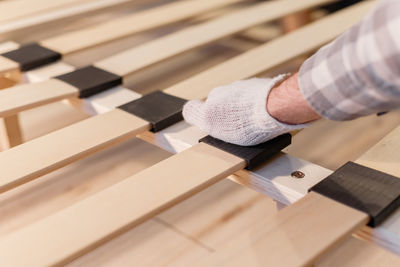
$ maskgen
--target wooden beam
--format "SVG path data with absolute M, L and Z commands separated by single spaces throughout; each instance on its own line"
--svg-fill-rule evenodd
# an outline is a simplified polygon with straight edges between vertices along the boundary
M 198 25 L 193 26 L 172 34 L 131 49 L 95 63 L 95 66 L 110 72 L 124 77 L 134 72 L 171 57 L 225 37 L 246 29 L 252 26 L 277 18 L 294 11 L 318 4 L 327 0 L 309 0 L 300 2 L 293 0 L 285 0 L 283 1 L 275 1 L 262 3 Z M 42 85 L 38 83 L 34 85 L 37 90 L 31 90 L 30 85 L 24 85 L 23 88 L 19 87 L 6 89 L 0 92 L 0 116 L 8 116 L 27 109 L 41 105 L 42 101 L 49 102 L 59 100 L 52 97 L 55 94 L 62 98 L 62 93 L 51 93 L 48 100 L 46 101 L 46 94 L 38 88 Z M 19 101 L 19 97 L 23 97 L 23 91 L 27 91 L 34 92 L 41 96 L 34 96 L 31 92 L 31 100 Z M 343 30 L 351 25 L 351 23 L 342 23 L 342 27 L 338 26 L 337 28 Z M 336 34 L 332 33 L 327 36 L 318 37 L 326 41 Z M 289 8 L 284 8 L 288 3 L 292 3 Z M 349 19 L 350 22 L 355 22 L 355 19 Z M 241 19 L 244 17 L 249 18 L 244 21 Z M 65 98 L 70 97 L 69 91 Z M 312 47 L 318 47 L 317 43 Z M 12 93 L 17 89 L 18 93 Z M 9 103 L 3 106 L 1 103 Z M 298 52 L 303 52 L 300 48 Z M 303 36 L 300 32 L 299 37 Z M 269 49 L 264 47 L 263 50 Z M 306 33 L 313 29 L 309 29 Z M 17 94 L 21 94 L 18 98 Z M 40 101 L 36 101 L 39 97 Z

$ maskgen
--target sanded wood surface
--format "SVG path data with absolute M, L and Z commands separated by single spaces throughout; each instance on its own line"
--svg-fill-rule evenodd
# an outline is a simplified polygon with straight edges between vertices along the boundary
M 18 231 L 5 236 L 0 241 L 0 255 L 1 263 L 8 266 L 24 266 L 28 265 L 45 266 L 59 264 L 78 256 L 86 250 L 92 248 L 129 227 L 134 226 L 178 202 L 224 178 L 228 175 L 245 167 L 245 163 L 242 159 L 202 143 L 184 152 L 169 158 L 127 179 L 63 210 Z M 99 225 L 99 218 L 103 219 Z M 97 225 L 94 232 L 93 225 Z M 25 256 L 20 257 L 21 253 Z
M 234 243 L 236 247 L 233 252 L 228 250 L 232 248 L 228 245 L 225 251 L 229 251 L 229 253 L 215 254 L 199 264 L 201 266 L 311 266 L 314 261 L 316 256 L 326 251 L 350 235 L 350 234 L 368 222 L 368 215 L 347 207 L 334 201 L 324 197 L 316 193 L 310 193 L 301 200 L 290 206 L 282 210 L 275 216 L 274 215 L 264 229 L 260 229 L 259 236 L 250 241 L 248 237 L 239 235 L 240 242 Z M 249 242 L 251 246 L 249 250 Z
M 108 113 L 88 119 L 58 131 L 49 134 L 0 153 L 0 168 L 7 171 L 2 172 L 0 179 L 0 192 L 9 190 L 10 189 L 51 171 L 59 168 L 88 155 L 105 148 L 133 137 L 138 133 L 150 129 L 150 125 L 145 121 L 120 110 L 117 109 Z M 48 153 L 47 148 L 51 148 L 55 153 Z
M 0 33 L 5 35 L 5 36 L 14 32 L 31 27 L 36 26 L 43 23 L 47 23 L 55 21 L 59 21 L 66 18 L 73 17 L 90 13 L 92 14 L 96 12 L 99 12 L 107 8 L 110 8 L 130 2 L 132 0 L 85 0 L 83 1 L 77 1 L 75 5 L 65 6 L 59 9 L 49 10 L 46 12 L 34 14 L 26 17 L 22 17 L 18 19 L 5 22 L 0 25 Z M 34 5 L 35 1 L 28 1 Z M 57 2 L 56 0 L 51 2 Z M 2 39 L 1 35 L 0 39 Z
M 400 266 L 400 257 L 385 250 L 380 248 L 373 244 L 364 242 L 364 241 L 354 238 L 350 238 L 342 243 L 341 245 L 331 251 L 325 256 L 314 264 L 317 267 L 333 267 L 331 266 L 350 267 L 358 266 L 367 267 L 374 267 L 378 266 L 387 267 L 395 267 Z
M 82 0 L 59 0 L 55 1 L 49 0 L 37 0 L 33 1 L 29 0 L 16 0 L 12 1 L 4 1 L 0 3 L 0 23 L 6 21 L 23 17 L 31 15 L 37 13 L 50 10 L 57 8 L 63 8 L 69 5 L 78 4 Z M 84 0 L 83 2 L 88 2 L 88 0 Z
M 296 11 L 312 7 L 330 1 L 320 0 L 309 0 L 305 1 L 287 0 L 280 0 L 278 1 L 270 1 L 252 6 L 232 13 L 202 24 L 193 26 L 159 39 L 134 48 L 95 63 L 96 66 L 121 76 L 126 76 L 140 69 L 178 54 L 219 39 L 233 34 L 261 23 L 273 20 Z
M 78 89 L 62 81 L 54 79 L 51 79 L 43 82 L 19 85 L 9 88 L 0 91 L 0 116 L 5 117 L 13 115 L 23 110 L 46 104 L 67 98 L 78 96 L 79 92 Z
M 247 78 L 259 74 L 272 67 L 318 48 L 336 37 L 357 22 L 375 5 L 375 1 L 366 1 L 329 16 L 269 42 L 268 43 L 209 69 L 166 90 L 167 93 L 175 95 L 188 99 L 200 99 L 205 98 L 212 89 L 222 84 L 226 84 L 237 80 Z
M 102 24 L 54 37 L 41 41 L 40 44 L 46 47 L 59 52 L 64 55 L 117 39 L 135 33 L 147 30 L 188 18 L 197 14 L 238 2 L 243 0 L 222 0 L 218 1 L 210 0 L 201 1 L 197 0 L 189 0 L 185 1 L 180 1 L 147 10 L 120 18 L 117 18 Z

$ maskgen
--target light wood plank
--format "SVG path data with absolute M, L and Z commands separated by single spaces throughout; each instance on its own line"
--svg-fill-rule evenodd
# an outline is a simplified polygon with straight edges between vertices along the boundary
M 252 6 L 232 13 L 202 24 L 193 26 L 154 41 L 118 54 L 118 55 L 105 59 L 95 63 L 96 66 L 121 76 L 126 76 L 138 70 L 170 57 L 189 50 L 249 28 L 258 24 L 276 19 L 290 13 L 330 1 L 312 0 L 303 1 L 289 0 L 281 0 L 279 1 L 270 1 Z
M 169 158 L 129 178 L 55 214 L 4 237 L 0 241 L 0 257 L 3 264 L 10 266 L 20 266 L 33 265 L 37 266 L 61 264 L 75 257 L 109 239 L 128 228 L 134 226 L 152 216 L 229 175 L 230 174 L 245 167 L 245 163 L 242 159 L 202 143 L 184 152 Z M 103 218 L 101 224 L 98 223 L 98 218 Z M 210 166 L 206 170 L 203 166 Z M 21 253 L 25 257 L 20 257 Z
M 84 49 L 124 37 L 131 34 L 147 30 L 175 22 L 218 8 L 231 4 L 239 2 L 244 0 L 223 0 L 219 1 L 207 0 L 203 1 L 195 0 L 189 0 L 176 2 L 147 10 L 120 18 L 116 18 L 111 21 L 98 25 L 47 39 L 39 42 L 44 46 L 65 55 Z
M 40 13 L 34 15 L 7 22 L 0 25 L 0 39 L 4 39 L 8 35 L 16 32 L 23 29 L 27 29 L 44 23 L 59 21 L 69 17 L 75 17 L 89 13 L 93 14 L 93 13 L 102 11 L 108 8 L 116 7 L 120 5 L 127 3 L 132 0 L 101 0 L 89 1 L 85 0 L 83 3 L 49 11 L 50 12 Z
M 177 84 L 166 90 L 167 93 L 179 96 L 188 99 L 200 99 L 205 98 L 212 89 L 222 84 L 227 84 L 236 80 L 243 79 L 256 75 L 296 57 L 313 50 L 328 42 L 336 37 L 348 28 L 357 22 L 375 5 L 375 1 L 366 1 L 324 18 L 318 21 L 303 27 L 298 30 L 271 41 L 268 43 L 225 62 L 182 82 Z
M 54 9 L 60 8 L 64 8 L 65 6 L 72 5 L 76 4 L 80 2 L 80 0 L 59 0 L 55 1 L 49 0 L 37 0 L 33 1 L 29 0 L 16 0 L 14 1 L 0 2 L 0 24 L 10 20 L 17 19 L 23 17 L 29 16 L 36 13 L 45 12 Z
M 321 254 L 347 238 L 354 231 L 358 229 L 368 222 L 368 215 L 345 206 L 315 193 L 311 193 L 291 206 L 280 211 L 277 215 L 272 217 L 268 224 L 251 243 L 251 249 L 248 249 L 249 242 L 244 240 L 234 253 L 225 255 L 216 262 L 214 257 L 203 262 L 199 266 L 311 266 L 315 260 L 317 255 Z
M 80 30 L 67 33 L 62 35 L 49 38 L 38 42 L 43 46 L 58 52 L 64 55 L 66 55 L 127 36 L 131 34 L 147 30 L 164 25 L 182 20 L 209 10 L 237 2 L 243 0 L 228 0 L 216 1 L 208 0 L 204 1 L 192 0 L 178 2 L 155 8 L 112 20 L 104 23 Z M 4 57 L 0 57 L 0 74 L 16 70 L 15 66 L 17 63 Z
M 23 144 L 6 151 L 0 152 L 0 165 L 2 170 L 2 174 L 0 178 L 0 192 L 3 192 L 33 179 L 51 171 L 57 169 L 81 158 L 118 143 L 133 137 L 138 133 L 151 129 L 149 123 L 141 119 L 135 117 L 121 110 L 116 109 L 114 111 L 88 119 L 73 125 Z M 49 148 L 57 153 L 48 153 L 45 148 Z
M 0 90 L 0 117 L 4 117 L 11 116 L 23 110 L 50 103 L 72 97 L 77 97 L 79 93 L 76 88 L 62 81 L 54 79 L 52 79 L 38 83 L 19 85 L 6 89 Z
M 333 266 L 350 267 L 356 266 L 371 267 L 381 266 L 384 267 L 395 267 L 400 266 L 400 257 L 390 253 L 383 249 L 379 248 L 375 245 L 367 243 L 355 238 L 350 238 L 344 242 L 338 247 L 329 252 L 325 257 L 316 262 L 315 267 L 329 267 Z

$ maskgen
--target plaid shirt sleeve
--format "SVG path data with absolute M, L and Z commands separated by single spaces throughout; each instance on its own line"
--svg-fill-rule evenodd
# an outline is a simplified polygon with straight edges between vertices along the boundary
M 350 120 L 358 117 L 383 111 L 388 111 L 400 107 L 400 0 L 381 0 L 373 11 L 360 22 L 348 30 L 338 38 L 322 48 L 302 65 L 299 72 L 299 87 L 304 97 L 315 111 L 324 117 L 333 120 Z

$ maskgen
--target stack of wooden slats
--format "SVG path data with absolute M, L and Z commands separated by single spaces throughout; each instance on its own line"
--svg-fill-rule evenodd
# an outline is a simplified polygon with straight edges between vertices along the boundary
M 128 112 L 120 106 L 145 98 L 148 91 L 161 88 L 164 94 L 185 100 L 206 98 L 211 89 L 219 85 L 269 72 L 287 62 L 308 55 L 337 36 L 357 22 L 375 5 L 375 1 L 365 1 L 333 14 L 323 16 L 289 33 L 281 33 L 277 20 L 298 12 L 313 10 L 333 0 L 275 0 L 271 1 L 213 0 L 150 1 L 82 1 L 15 0 L 0 2 L 0 11 L 4 16 L 0 23 L 0 34 L 7 42 L 1 45 L 0 68 L 1 77 L 0 115 L 3 119 L 2 145 L 4 149 L 0 154 L 0 210 L 3 219 L 0 225 L 0 266 L 47 266 L 68 264 L 72 266 L 148 266 L 196 264 L 202 266 L 353 266 L 399 266 L 400 260 L 400 211 L 395 212 L 379 227 L 369 228 L 367 214 L 341 204 L 308 190 L 333 172 L 287 153 L 280 153 L 255 170 L 245 170 L 246 162 L 241 158 L 199 141 L 206 134 L 180 120 L 157 132 L 149 131 L 157 126 Z M 399 177 L 399 127 L 358 158 L 357 163 Z M 74 29 L 60 30 L 56 36 L 31 37 L 35 44 L 21 45 L 8 38 L 23 34 L 39 25 L 85 16 L 110 16 L 114 19 Z M 64 127 L 41 135 L 23 131 L 23 115 L 44 113 L 32 128 L 48 124 L 48 116 Z M 52 104 L 78 114 L 79 121 L 74 123 L 58 114 L 44 114 Z M 270 212 L 273 203 L 269 198 L 288 206 L 283 210 Z M 74 58 L 91 67 L 78 68 L 65 62 Z M 83 72 L 86 79 L 71 82 L 71 75 Z M 306 176 L 300 180 L 292 177 L 293 171 L 302 171 Z M 242 188 L 227 181 L 226 177 L 257 192 Z M 60 24 L 45 26 L 60 29 Z M 98 52 L 102 49 L 109 51 L 107 55 Z M 139 88 L 142 82 L 150 89 Z M 107 83 L 97 84 L 102 77 Z M 36 57 L 42 53 L 51 57 Z M 241 212 L 240 220 L 234 216 Z

